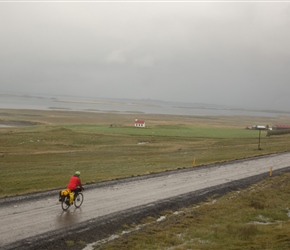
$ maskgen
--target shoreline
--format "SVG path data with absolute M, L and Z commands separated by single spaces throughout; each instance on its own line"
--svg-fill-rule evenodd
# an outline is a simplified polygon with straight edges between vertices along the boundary
M 133 126 L 136 118 L 145 120 L 147 129 L 157 125 L 174 125 L 203 126 L 215 126 L 238 127 L 244 128 L 255 125 L 273 126 L 277 124 L 290 124 L 290 115 L 286 114 L 282 114 L 274 117 L 270 116 L 223 115 L 205 115 L 201 116 L 197 115 L 171 114 L 156 114 L 138 113 L 104 112 L 92 112 L 87 110 L 83 111 L 65 110 L 14 109 L 6 109 L 0 108 L 0 129 L 4 129 L 30 126 L 43 125 L 62 126 L 75 124 L 92 125 L 103 125 L 123 127 Z
M 101 98 L 54 95 L 40 95 L 11 94 L 7 93 L 5 94 L 0 94 L 1 98 L 0 105 L 1 109 L 49 110 L 61 110 L 85 112 L 87 111 L 92 112 L 105 113 L 107 112 L 125 114 L 130 113 L 157 114 L 161 115 L 165 114 L 172 115 L 208 116 L 233 116 L 237 115 L 244 116 L 259 116 L 276 117 L 282 115 L 290 115 L 290 111 L 286 110 L 273 109 L 269 108 L 241 107 L 221 105 L 202 103 L 196 103 L 167 101 L 146 99 L 141 99 Z

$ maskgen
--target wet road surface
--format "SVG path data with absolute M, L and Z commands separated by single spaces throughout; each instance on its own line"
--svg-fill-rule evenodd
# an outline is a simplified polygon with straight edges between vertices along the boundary
M 114 182 L 110 185 L 104 185 L 97 188 L 89 188 L 84 193 L 84 202 L 81 208 L 77 209 L 72 205 L 67 212 L 62 211 L 58 197 L 58 192 L 52 192 L 45 196 L 37 199 L 20 199 L 8 198 L 0 200 L 0 249 L 9 249 L 10 244 L 14 242 L 53 231 L 74 226 L 86 221 L 89 223 L 93 219 L 135 207 L 152 203 L 159 200 L 177 196 L 191 192 L 252 176 L 264 173 L 269 173 L 270 169 L 276 170 L 285 168 L 290 166 L 290 152 L 281 154 L 226 163 L 215 164 L 208 167 L 194 168 L 190 170 L 170 171 L 161 174 L 151 175 L 146 178 L 131 178 L 126 181 Z

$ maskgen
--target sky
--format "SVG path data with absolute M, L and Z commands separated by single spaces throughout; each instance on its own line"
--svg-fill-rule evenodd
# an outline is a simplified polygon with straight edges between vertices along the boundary
M 0 92 L 18 92 L 81 96 L 107 98 L 151 99 L 167 101 L 201 103 L 280 110 L 288 110 L 290 103 L 290 1 L 133 1 L 0 1 Z

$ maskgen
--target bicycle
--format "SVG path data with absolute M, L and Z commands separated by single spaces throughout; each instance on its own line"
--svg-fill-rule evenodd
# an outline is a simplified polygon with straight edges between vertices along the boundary
M 64 211 L 66 211 L 70 206 L 74 204 L 75 207 L 78 208 L 82 205 L 84 198 L 84 196 L 82 192 L 78 192 L 75 196 L 74 194 L 74 199 L 72 204 L 70 204 L 70 199 L 69 195 L 64 197 L 61 202 L 61 206 Z

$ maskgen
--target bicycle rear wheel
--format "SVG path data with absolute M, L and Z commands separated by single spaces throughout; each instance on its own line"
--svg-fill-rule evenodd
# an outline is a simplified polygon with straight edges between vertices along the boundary
M 78 208 L 82 205 L 84 198 L 84 197 L 82 193 L 77 193 L 79 194 L 75 197 L 74 204 L 76 208 Z
M 69 198 L 67 197 L 65 197 L 63 201 L 61 203 L 62 209 L 65 211 L 70 207 L 69 202 Z

